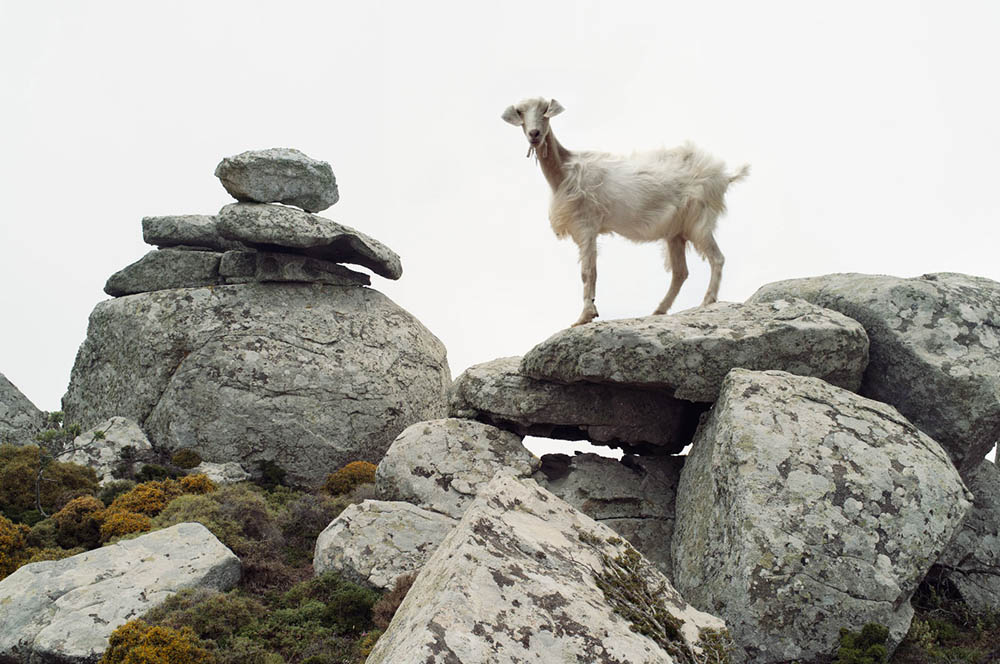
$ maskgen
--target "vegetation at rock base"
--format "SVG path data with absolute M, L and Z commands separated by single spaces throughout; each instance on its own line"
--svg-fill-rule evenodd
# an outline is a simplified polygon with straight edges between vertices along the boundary
M 109 638 L 109 646 L 98 664 L 215 664 L 215 660 L 211 653 L 205 649 L 190 628 L 182 628 L 178 630 L 160 626 L 151 626 L 141 620 L 132 620 L 116 629 Z
M 185 470 L 194 468 L 202 463 L 202 457 L 194 450 L 189 448 L 185 448 L 174 453 L 171 458 L 171 463 Z
M 416 578 L 417 573 L 408 573 L 397 578 L 392 589 L 379 600 L 373 607 L 372 611 L 374 624 L 381 630 L 385 631 Z
M 323 486 L 324 490 L 334 496 L 348 493 L 361 484 L 374 483 L 375 479 L 376 468 L 374 464 L 364 461 L 355 461 L 328 475 Z
M 92 469 L 72 463 L 55 461 L 38 445 L 17 446 L 5 444 L 0 446 L 0 514 L 17 523 L 24 523 L 30 526 L 61 508 L 70 500 L 80 495 L 93 494 L 97 489 L 97 477 Z M 44 481 L 37 481 L 41 471 Z
M 843 627 L 840 631 L 840 643 L 834 664 L 885 664 L 888 656 L 886 642 L 890 631 L 884 626 L 873 623 L 869 623 L 864 626 L 860 632 L 853 632 Z

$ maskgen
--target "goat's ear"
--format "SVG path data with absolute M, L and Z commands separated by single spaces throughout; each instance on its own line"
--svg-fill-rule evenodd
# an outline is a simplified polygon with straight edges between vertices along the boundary
M 545 118 L 550 118 L 557 115 L 565 110 L 563 106 L 556 100 L 552 99 L 549 103 L 548 107 L 544 114 Z
M 517 126 L 522 126 L 524 121 L 513 105 L 506 108 L 502 115 L 502 119 L 511 124 Z

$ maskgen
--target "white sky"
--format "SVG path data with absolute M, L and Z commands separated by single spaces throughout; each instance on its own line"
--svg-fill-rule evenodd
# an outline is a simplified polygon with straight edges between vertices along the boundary
M 395 283 L 374 276 L 373 285 L 415 315 L 447 345 L 453 376 L 475 363 L 526 351 L 577 317 L 582 301 L 575 245 L 555 240 L 547 223 L 548 189 L 518 130 L 499 120 L 505 106 L 527 96 L 556 97 L 567 109 L 552 125 L 565 147 L 623 152 L 693 141 L 734 166 L 751 162 L 752 178 L 731 188 L 717 238 L 727 258 L 720 298 L 739 302 L 769 281 L 844 271 L 914 276 L 933 271 L 958 271 L 1000 280 L 998 205 L 1000 2 L 473 2 L 31 2 L 0 0 L 0 247 L 0 371 L 45 411 L 59 409 L 77 349 L 107 276 L 143 256 L 142 216 L 215 212 L 230 200 L 212 173 L 220 158 L 249 149 L 290 146 L 333 164 L 342 200 L 323 215 L 372 235 L 402 255 L 405 276 Z M 601 246 L 597 305 L 604 319 L 649 314 L 668 285 L 659 248 L 608 237 Z M 675 310 L 699 304 L 707 283 L 708 266 L 695 258 Z

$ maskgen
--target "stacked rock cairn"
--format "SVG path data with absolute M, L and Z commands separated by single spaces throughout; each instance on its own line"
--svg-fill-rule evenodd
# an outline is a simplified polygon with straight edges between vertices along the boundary
M 223 159 L 214 171 L 228 193 L 239 202 L 224 206 L 217 215 L 185 215 L 144 217 L 142 223 L 144 241 L 159 248 L 108 278 L 104 291 L 114 297 L 168 289 L 254 282 L 301 282 L 337 285 L 370 285 L 369 275 L 344 267 L 343 262 L 362 266 L 385 278 L 398 279 L 402 273 L 400 258 L 390 248 L 352 228 L 313 214 L 328 208 L 339 200 L 338 186 L 330 164 L 316 160 L 295 149 L 277 148 L 245 152 Z

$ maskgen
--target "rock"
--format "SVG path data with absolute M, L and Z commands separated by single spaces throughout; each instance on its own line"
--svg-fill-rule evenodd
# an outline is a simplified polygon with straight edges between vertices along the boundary
M 972 610 L 979 613 L 1000 612 L 1000 470 L 992 461 L 984 460 L 981 464 L 967 474 L 968 487 L 974 496 L 973 506 L 959 531 L 939 560 L 935 571 L 955 587 L 963 600 Z
M 217 230 L 217 220 L 215 216 L 205 215 L 175 215 L 171 216 L 143 217 L 142 222 L 143 238 L 146 243 L 160 247 L 191 247 L 206 248 L 218 251 L 225 251 L 242 248 L 240 243 L 222 237 Z
M 682 472 L 678 489 L 672 550 L 676 587 L 688 601 L 725 619 L 737 643 L 746 648 L 752 663 L 806 661 L 835 652 L 841 627 L 857 632 L 868 622 L 887 626 L 891 652 L 907 632 L 913 613 L 908 600 L 958 528 L 969 506 L 967 490 L 943 449 L 890 406 L 861 397 L 818 380 L 775 371 L 761 372 L 733 369 L 724 382 L 718 401 L 697 434 Z
M 399 256 L 383 244 L 354 229 L 327 219 L 292 208 L 282 206 L 238 203 L 224 206 L 219 214 L 219 230 L 226 237 L 263 251 L 272 251 L 276 248 L 335 263 L 349 263 L 361 265 L 386 278 L 399 279 L 403 272 Z
M 33 443 L 35 435 L 43 429 L 45 416 L 28 398 L 0 372 L 0 444 L 5 443 L 20 445 Z
M 672 579 L 671 542 L 674 527 L 676 490 L 685 457 L 671 456 L 656 457 L 625 455 L 619 460 L 587 453 L 578 453 L 572 457 L 561 454 L 544 455 L 541 459 L 541 468 L 532 476 L 541 487 L 551 492 L 588 516 L 610 528 L 627 540 L 668 578 Z
M 795 374 L 818 377 L 849 390 L 857 389 L 867 362 L 868 341 L 860 325 L 846 316 L 797 300 L 760 304 L 719 303 L 670 315 L 596 322 L 561 331 L 530 351 L 522 360 L 521 372 L 533 378 L 563 382 L 583 381 L 620 384 L 670 390 L 675 398 L 705 402 L 714 402 L 725 374 L 732 368 L 785 370 Z
M 103 291 L 109 295 L 115 297 L 171 289 L 209 286 L 222 283 L 219 273 L 220 253 L 209 251 L 191 251 L 171 248 L 151 251 L 138 261 L 113 274 L 107 281 Z
M 329 163 L 313 159 L 298 150 L 286 148 L 273 148 L 245 152 L 223 159 L 216 168 L 215 174 L 221 181 L 227 192 L 239 201 L 262 203 L 280 203 L 297 206 L 310 212 L 317 212 L 328 208 L 340 199 L 335 177 Z
M 588 440 L 594 443 L 630 449 L 648 447 L 671 453 L 680 452 L 692 439 L 702 409 L 691 403 L 673 398 L 663 392 L 626 387 L 585 383 L 567 385 L 531 379 L 520 374 L 520 357 L 508 357 L 470 367 L 455 380 L 450 395 L 450 415 L 473 418 L 519 434 L 573 440 Z
M 749 301 L 756 302 L 797 296 L 851 317 L 863 325 L 871 341 L 870 363 L 859 392 L 865 396 L 894 406 L 907 418 L 946 448 L 962 474 L 978 465 L 1000 438 L 1000 283 L 982 278 L 952 273 L 939 273 L 908 279 L 880 275 L 838 274 L 779 282 L 763 286 Z
M 138 471 L 142 464 L 141 457 L 152 451 L 152 446 L 145 434 L 135 421 L 122 417 L 111 418 L 77 437 L 72 444 L 76 451 L 59 459 L 61 461 L 68 461 L 93 468 L 97 474 L 100 484 L 103 485 L 116 479 L 113 474 L 123 459 L 123 449 L 130 448 L 137 459 L 133 464 L 133 469 Z
M 405 430 L 395 439 L 378 466 L 376 473 L 376 493 L 382 500 L 399 500 L 455 518 L 460 518 L 477 493 L 500 469 L 521 477 L 528 477 L 539 467 L 540 461 L 522 445 L 520 436 L 474 421 L 450 418 L 416 423 Z
M 25 664 L 41 662 L 77 663 L 82 664 L 96 662 L 108 645 L 108 637 L 116 628 L 162 603 L 169 597 L 186 588 L 213 588 L 224 592 L 234 587 L 240 579 L 241 567 L 238 558 L 200 523 L 182 523 L 175 526 L 57 561 L 39 562 L 23 566 L 0 582 L 0 660 Z
M 350 270 L 342 265 L 300 255 L 271 252 L 243 251 L 229 251 L 222 255 L 219 271 L 227 283 L 266 282 L 295 282 L 318 283 L 342 286 L 370 285 L 369 275 Z
M 252 476 L 248 473 L 237 463 L 233 462 L 221 463 L 222 464 L 204 461 L 189 471 L 189 474 L 194 475 L 202 474 L 207 476 L 212 482 L 218 485 L 235 484 L 241 482 L 250 480 Z
M 641 664 L 689 662 L 684 656 L 710 630 L 725 630 L 722 621 L 689 606 L 658 571 L 615 534 L 529 480 L 518 480 L 500 473 L 484 490 L 429 560 L 366 661 L 370 664 L 521 664 L 541 662 L 592 662 Z M 623 594 L 623 586 L 610 580 L 615 568 L 622 569 L 635 591 L 647 593 L 651 604 L 677 622 L 671 639 L 666 636 L 667 628 L 654 633 L 656 639 L 641 634 L 618 611 L 613 597 Z M 651 607 L 620 603 L 648 615 Z
M 352 582 L 369 585 L 384 591 L 392 589 L 397 578 L 405 574 L 419 571 L 457 521 L 449 517 L 422 509 L 408 503 L 367 500 L 362 503 L 349 505 L 317 538 L 313 563 L 316 575 L 333 569 Z
M 450 378 L 444 346 L 420 322 L 375 289 L 292 283 L 265 283 L 160 291 L 100 302 L 92 313 L 87 337 L 78 354 L 63 405 L 67 420 L 89 427 L 117 414 L 136 420 L 156 447 L 170 452 L 189 447 L 211 462 L 236 462 L 254 472 L 265 461 L 275 462 L 287 471 L 290 482 L 320 483 L 328 473 L 358 459 L 378 463 L 394 438 L 410 423 L 444 415 Z

